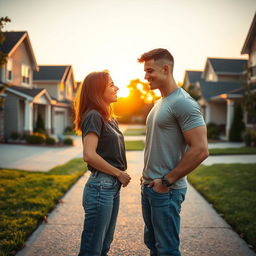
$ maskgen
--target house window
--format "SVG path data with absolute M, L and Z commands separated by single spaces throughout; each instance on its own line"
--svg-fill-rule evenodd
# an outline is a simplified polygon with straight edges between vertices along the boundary
M 22 75 L 22 83 L 25 84 L 29 84 L 30 82 L 30 67 L 26 65 L 22 65 L 22 73 L 21 71 Z
M 13 64 L 12 59 L 9 58 L 7 62 L 7 67 L 6 72 L 7 70 L 6 77 L 9 82 L 10 81 L 12 80 L 12 68 Z

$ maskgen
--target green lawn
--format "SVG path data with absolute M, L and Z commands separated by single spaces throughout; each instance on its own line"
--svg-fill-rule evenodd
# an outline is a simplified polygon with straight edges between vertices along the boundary
M 131 128 L 127 129 L 124 133 L 124 136 L 137 136 L 146 135 L 146 128 L 135 128 L 137 129 L 133 128 Z
M 256 154 L 256 147 L 242 147 L 240 148 L 219 148 L 209 149 L 210 156 L 211 155 L 232 155 L 241 154 L 239 155 L 248 154 Z
M 256 164 L 216 164 L 211 166 L 200 166 L 188 176 L 188 179 L 193 186 L 214 206 L 219 213 L 221 213 L 228 223 L 250 244 L 256 249 L 256 199 Z
M 144 149 L 145 144 L 143 140 L 138 140 L 134 141 L 125 141 L 126 152 L 127 151 L 140 151 Z
M 46 216 L 54 207 L 57 202 L 65 193 L 86 170 L 86 166 L 82 159 L 74 159 L 63 165 L 56 167 L 46 173 L 4 169 L 0 169 L 0 256 L 4 256 L 9 255 L 10 252 L 14 252 L 22 246 L 28 237 L 37 227 L 42 221 L 44 216 Z

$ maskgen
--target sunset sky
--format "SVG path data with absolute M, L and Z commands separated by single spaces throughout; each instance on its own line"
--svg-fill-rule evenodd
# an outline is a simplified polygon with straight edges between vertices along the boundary
M 239 54 L 246 37 L 256 9 L 256 0 L 250 0 L 128 0 L 74 0 L 70 1 L 58 0 L 0 0 L 0 16 L 9 16 L 12 22 L 6 26 L 4 30 L 21 31 L 28 31 L 38 64 L 72 64 L 73 66 L 76 80 L 82 80 L 90 71 L 109 69 L 117 86 L 122 87 L 126 86 L 131 79 L 144 78 L 143 66 L 136 61 L 141 54 L 154 48 L 167 48 L 173 54 L 175 59 L 174 76 L 177 82 L 183 80 L 185 69 L 203 69 L 207 57 L 247 58 Z

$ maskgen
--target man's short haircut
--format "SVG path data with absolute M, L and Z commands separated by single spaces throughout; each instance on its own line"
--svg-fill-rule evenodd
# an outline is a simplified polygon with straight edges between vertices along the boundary
M 171 53 L 166 49 L 161 48 L 157 48 L 143 54 L 142 54 L 140 58 L 138 58 L 138 62 L 141 63 L 152 59 L 156 61 L 157 60 L 163 60 L 161 59 L 167 60 L 173 63 L 174 65 L 174 59 Z

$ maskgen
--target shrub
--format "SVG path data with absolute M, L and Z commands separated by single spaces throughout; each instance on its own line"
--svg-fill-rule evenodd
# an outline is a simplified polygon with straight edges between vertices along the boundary
M 252 144 L 252 137 L 250 131 L 251 130 L 247 130 L 244 134 L 243 139 L 246 145 L 246 146 L 250 147 Z
M 20 133 L 16 132 L 12 132 L 11 134 L 11 138 L 14 140 L 18 140 L 16 139 L 20 138 L 21 134 L 20 136 Z
M 230 129 L 229 136 L 229 141 L 235 142 L 239 142 L 243 141 L 242 136 L 242 134 L 245 128 L 245 125 L 243 121 L 243 112 L 242 108 L 240 104 L 235 105 L 234 116 L 233 122 Z
M 41 144 L 46 140 L 46 136 L 44 134 L 38 133 L 34 133 L 30 135 L 25 136 L 27 137 L 26 138 L 27 143 L 36 144 Z
M 54 145 L 56 142 L 55 138 L 51 137 L 47 137 L 45 141 L 46 144 L 49 145 Z
M 75 135 L 75 134 L 74 130 L 70 127 L 69 126 L 64 129 L 64 134 L 67 135 Z
M 73 139 L 68 137 L 64 139 L 63 142 L 65 145 L 73 145 Z
M 207 124 L 207 135 L 208 139 L 218 139 L 220 134 L 220 132 L 219 128 L 215 123 L 211 122 Z

